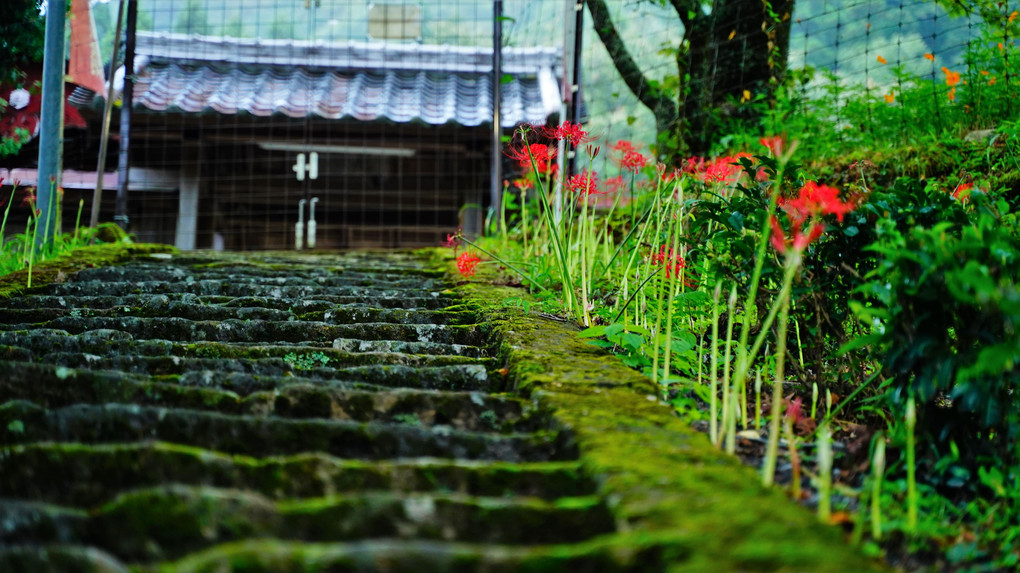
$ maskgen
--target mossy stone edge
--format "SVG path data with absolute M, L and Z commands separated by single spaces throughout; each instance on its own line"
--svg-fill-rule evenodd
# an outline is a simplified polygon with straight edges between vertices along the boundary
M 31 273 L 33 288 L 63 281 L 68 275 L 87 268 L 116 265 L 137 256 L 178 253 L 177 249 L 169 245 L 117 241 L 119 242 L 104 243 L 71 250 L 51 259 L 34 266 Z M 29 272 L 27 268 L 0 277 L 0 299 L 7 299 L 20 294 L 27 290 Z
M 556 420 L 572 432 L 580 452 L 581 463 L 610 502 L 619 533 L 604 541 L 618 550 L 610 552 L 615 559 L 649 558 L 650 554 L 663 561 L 646 570 L 679 571 L 880 571 L 887 570 L 847 544 L 840 529 L 820 523 L 810 511 L 790 501 L 777 489 L 763 487 L 755 471 L 714 448 L 705 435 L 693 429 L 656 398 L 657 390 L 648 378 L 624 366 L 616 357 L 579 339 L 575 325 L 548 319 L 502 303 L 509 299 L 529 299 L 525 290 L 485 283 L 486 275 L 465 283 L 443 252 L 432 252 L 436 265 L 446 265 L 453 281 L 462 281 L 456 290 L 467 303 L 475 305 L 507 364 L 514 389 L 549 409 Z M 620 551 L 626 547 L 635 547 L 635 552 Z

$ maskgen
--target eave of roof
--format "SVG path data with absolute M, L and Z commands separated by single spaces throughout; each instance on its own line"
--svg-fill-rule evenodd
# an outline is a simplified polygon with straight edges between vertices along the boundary
M 465 126 L 476 126 L 491 122 L 492 90 L 492 48 L 476 47 L 352 42 L 341 44 L 314 42 L 226 38 L 139 32 L 136 56 L 147 61 L 147 68 L 138 76 L 135 91 L 135 108 L 143 112 L 201 114 L 248 114 L 261 117 L 280 115 L 295 118 L 315 117 L 361 121 L 418 122 L 435 125 L 453 123 Z M 542 123 L 560 111 L 559 52 L 554 48 L 504 48 L 502 52 L 504 81 L 501 87 L 502 125 L 509 127 L 522 123 Z

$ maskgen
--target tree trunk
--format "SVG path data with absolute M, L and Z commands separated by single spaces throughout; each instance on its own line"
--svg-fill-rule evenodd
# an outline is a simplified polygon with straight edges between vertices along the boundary
M 743 130 L 756 129 L 762 105 L 750 105 L 761 97 L 770 102 L 775 88 L 784 73 L 788 48 L 793 0 L 773 0 L 768 4 L 759 0 L 718 0 L 710 14 L 692 20 L 685 39 L 690 49 L 678 56 L 678 65 L 682 74 L 686 69 L 689 78 L 685 91 L 681 96 L 679 110 L 680 123 L 689 152 L 699 155 L 708 153 L 712 144 L 725 134 Z

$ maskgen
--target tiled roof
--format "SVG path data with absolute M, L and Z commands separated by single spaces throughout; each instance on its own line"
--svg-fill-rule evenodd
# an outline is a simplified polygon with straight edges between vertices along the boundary
M 135 109 L 165 112 L 274 115 L 367 121 L 414 122 L 475 126 L 491 121 L 492 84 L 491 48 L 353 42 L 341 44 L 312 42 L 191 36 L 138 32 L 136 54 L 148 64 L 135 82 Z M 521 123 L 543 123 L 560 109 L 560 54 L 555 48 L 503 48 L 502 123 L 506 128 Z

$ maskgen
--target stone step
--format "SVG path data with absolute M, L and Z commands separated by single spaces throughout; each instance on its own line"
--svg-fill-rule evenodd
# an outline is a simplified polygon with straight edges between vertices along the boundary
M 136 340 L 130 334 L 115 330 L 94 330 L 72 335 L 66 331 L 53 329 L 37 329 L 14 331 L 0 331 L 0 360 L 5 354 L 16 353 L 24 361 L 45 361 L 46 354 L 57 353 L 85 354 L 97 357 L 105 355 L 127 355 L 141 357 L 176 357 L 182 359 L 218 359 L 257 360 L 277 358 L 289 363 L 293 371 L 315 366 L 345 367 L 394 364 L 422 367 L 482 364 L 491 370 L 500 364 L 496 360 L 483 357 L 485 353 L 480 347 L 419 343 L 395 343 L 392 347 L 347 339 L 336 339 L 327 345 L 326 341 L 316 346 L 303 346 L 296 343 L 284 344 L 228 344 L 212 342 L 178 343 L 166 340 Z
M 57 308 L 78 309 L 83 312 L 87 309 L 108 309 L 116 306 L 136 308 L 149 304 L 183 303 L 187 304 L 231 307 L 264 308 L 297 312 L 323 311 L 339 306 L 358 308 L 381 308 L 438 310 L 454 306 L 456 301 L 445 296 L 416 296 L 382 297 L 373 295 L 361 296 L 337 296 L 318 293 L 312 297 L 289 298 L 276 298 L 252 296 L 233 297 L 216 295 L 204 296 L 186 292 L 155 295 L 130 294 L 121 296 L 107 295 L 58 295 L 40 294 L 32 297 L 32 308 Z M 0 299 L 0 308 L 24 309 L 24 301 L 16 298 Z
M 439 290 L 429 290 L 416 286 L 379 288 L 368 286 L 347 286 L 325 287 L 318 285 L 278 285 L 256 284 L 247 281 L 229 280 L 198 280 L 191 282 L 182 282 L 170 283 L 158 281 L 112 282 L 66 282 L 48 287 L 46 291 L 48 295 L 65 296 L 69 295 L 84 296 L 108 295 L 117 296 L 143 294 L 163 294 L 192 293 L 204 296 L 291 298 L 301 298 L 326 295 L 337 296 L 372 297 L 420 297 L 424 294 L 435 292 L 435 296 L 439 296 Z
M 567 436 L 555 431 L 497 434 L 459 430 L 446 426 L 427 427 L 418 425 L 319 419 L 292 419 L 224 414 L 197 410 L 116 404 L 97 405 L 83 404 L 48 410 L 27 401 L 10 401 L 0 406 L 0 427 L 9 429 L 0 435 L 0 446 L 56 441 L 92 444 L 155 440 L 202 447 L 222 452 L 259 456 L 284 455 L 318 451 L 347 458 L 368 459 L 430 457 L 509 461 L 562 461 L 577 455 Z
M 551 502 L 536 499 L 477 497 L 459 494 L 371 492 L 296 500 L 275 501 L 255 493 L 238 490 L 174 485 L 129 491 L 91 511 L 34 502 L 0 501 L 0 510 L 8 516 L 0 532 L 0 544 L 42 544 L 60 542 L 94 546 L 130 563 L 174 559 L 218 543 L 253 537 L 268 537 L 316 542 L 387 538 L 440 540 L 474 543 L 515 544 L 572 543 L 614 530 L 613 520 L 603 501 L 595 497 L 561 498 Z
M 196 321 L 173 317 L 161 318 L 129 317 L 76 317 L 66 316 L 43 323 L 34 324 L 0 324 L 0 331 L 26 330 L 37 328 L 63 330 L 73 335 L 95 330 L 116 330 L 130 335 L 136 339 L 157 339 L 184 342 L 214 341 L 219 342 L 331 342 L 338 338 L 357 338 L 367 340 L 402 340 L 416 342 L 433 342 L 474 346 L 485 346 L 487 336 L 473 325 L 397 324 L 375 322 L 358 324 L 332 325 L 321 322 L 299 321 L 278 322 L 246 320 Z
M 10 447 L 0 459 L 0 498 L 20 499 L 86 508 L 108 502 L 117 492 L 172 483 L 250 490 L 273 499 L 321 497 L 354 491 L 441 492 L 494 497 L 521 496 L 552 500 L 560 497 L 593 495 L 597 486 L 585 476 L 576 461 L 516 463 L 434 459 L 419 459 L 371 461 L 344 459 L 319 453 L 259 458 L 225 454 L 203 449 L 161 442 L 89 445 L 70 443 L 41 443 Z
M 290 385 L 293 377 L 299 377 L 306 382 L 318 381 L 359 382 L 386 387 L 428 388 L 432 389 L 501 391 L 505 383 L 501 375 L 490 376 L 485 363 L 479 363 L 438 366 L 410 366 L 398 364 L 384 364 L 343 367 L 323 366 L 329 363 L 329 356 L 324 353 L 294 353 L 278 358 L 253 359 L 215 358 L 184 358 L 177 356 L 153 356 L 99 355 L 76 353 L 55 352 L 39 356 L 30 356 L 26 361 L 35 358 L 47 364 L 69 368 L 107 371 L 111 370 L 162 377 L 178 376 L 181 384 L 215 385 L 219 377 L 240 374 L 270 382 L 272 388 Z
M 240 392 L 221 388 L 210 384 L 221 376 L 209 374 L 209 385 L 156 382 L 150 377 L 119 372 L 72 369 L 46 364 L 0 362 L 0 403 L 16 400 L 25 400 L 46 408 L 59 408 L 77 404 L 131 404 L 214 411 L 229 414 L 244 414 L 298 418 L 320 418 L 401 423 L 426 426 L 444 425 L 470 431 L 535 431 L 548 425 L 548 419 L 519 399 L 476 391 L 446 391 L 401 389 L 382 392 L 378 386 L 365 386 L 372 389 L 306 383 L 287 383 L 271 390 Z
M 44 323 L 65 317 L 78 318 L 104 318 L 141 317 L 152 318 L 173 317 L 204 321 L 241 320 L 283 321 L 293 320 L 319 322 L 330 324 L 354 324 L 364 322 L 379 322 L 413 324 L 463 325 L 477 323 L 474 313 L 459 311 L 449 311 L 386 309 L 329 305 L 310 309 L 304 308 L 297 311 L 276 309 L 257 306 L 252 307 L 194 304 L 171 300 L 164 296 L 155 296 L 142 306 L 133 307 L 119 304 L 106 308 L 0 308 L 0 323 L 19 324 L 31 324 Z
M 291 271 L 277 270 L 258 270 L 255 274 L 246 269 L 203 268 L 199 269 L 174 265 L 158 265 L 107 267 L 81 270 L 70 280 L 81 283 L 111 283 L 153 281 L 169 283 L 203 281 L 232 281 L 241 280 L 246 283 L 262 285 L 338 287 L 345 286 L 361 286 L 377 288 L 394 288 L 409 287 L 425 289 L 433 289 L 445 287 L 442 282 L 433 277 L 392 274 L 339 271 L 335 272 L 307 267 Z

